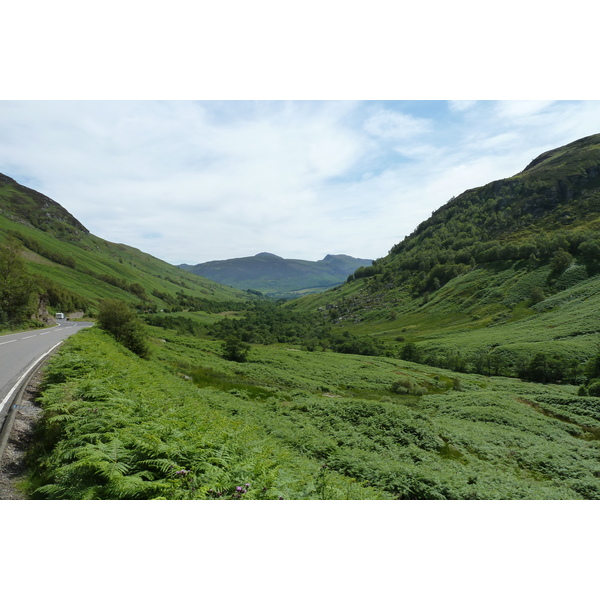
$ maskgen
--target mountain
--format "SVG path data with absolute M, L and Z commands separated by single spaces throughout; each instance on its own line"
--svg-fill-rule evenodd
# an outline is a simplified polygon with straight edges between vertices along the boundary
M 285 259 L 271 253 L 263 252 L 255 256 L 202 263 L 194 266 L 180 264 L 181 268 L 220 283 L 243 290 L 250 289 L 273 295 L 291 296 L 290 292 L 302 293 L 320 291 L 336 286 L 344 282 L 350 274 L 360 267 L 371 266 L 372 260 L 354 258 L 346 255 L 328 255 L 318 261 L 310 261 L 295 259 Z
M 356 333 L 367 333 L 387 342 L 414 343 L 424 359 L 436 365 L 481 370 L 481 363 L 504 365 L 497 371 L 513 375 L 537 353 L 561 357 L 564 361 L 582 362 L 597 350 L 600 328 L 600 135 L 593 135 L 542 154 L 517 174 L 467 191 L 450 200 L 372 266 L 359 268 L 344 286 L 314 298 L 295 299 L 289 307 L 329 311 L 340 326 Z
M 41 316 L 59 312 L 94 311 L 101 299 L 112 298 L 120 299 L 146 312 L 183 309 L 218 309 L 220 304 L 247 301 L 248 295 L 185 271 L 132 247 L 103 240 L 92 233 L 57 202 L 38 192 L 20 184 L 10 177 L 0 174 L 0 250 L 11 247 L 16 249 L 11 256 L 19 256 L 24 262 L 28 276 L 11 286 L 20 291 L 25 290 L 27 298 L 21 300 L 21 308 Z M 16 317 L 2 302 L 0 306 L 0 324 Z M 0 276 L 0 291 L 4 301 L 8 302 L 8 283 Z

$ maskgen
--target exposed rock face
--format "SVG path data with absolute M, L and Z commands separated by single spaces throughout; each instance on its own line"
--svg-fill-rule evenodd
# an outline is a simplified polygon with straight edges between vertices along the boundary
M 57 202 L 37 191 L 22 185 L 6 175 L 0 173 L 0 188 L 9 187 L 8 193 L 4 195 L 4 206 L 0 208 L 22 221 L 42 230 L 51 228 L 60 240 L 61 229 L 60 224 L 68 229 L 68 233 L 72 236 L 75 231 L 80 235 L 89 233 L 88 229 L 83 226 L 76 218 Z M 53 223 L 58 224 L 60 227 L 52 227 Z M 63 235 L 67 235 L 67 231 L 62 231 Z
M 39 321 L 47 325 L 55 324 L 56 322 L 53 316 L 51 316 L 47 309 L 47 298 L 41 297 L 39 301 L 36 313 L 32 314 L 30 319 Z

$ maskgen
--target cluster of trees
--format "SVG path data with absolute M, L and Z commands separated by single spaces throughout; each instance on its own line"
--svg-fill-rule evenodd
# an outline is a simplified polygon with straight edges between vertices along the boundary
M 577 361 L 569 360 L 558 354 L 541 353 L 536 354 L 518 370 L 519 377 L 527 380 L 542 383 L 576 383 L 581 379 L 583 372 L 583 368 Z
M 190 295 L 178 290 L 175 295 L 155 289 L 151 293 L 153 296 L 162 300 L 168 305 L 163 311 L 165 312 L 200 311 L 212 314 L 217 314 L 221 312 L 243 310 L 247 307 L 246 303 L 230 301 L 219 301 Z
M 597 359 L 597 376 L 589 364 L 583 365 L 579 362 L 556 353 L 540 352 L 522 363 L 515 364 L 500 353 L 484 350 L 467 355 L 455 349 L 444 349 L 430 350 L 424 349 L 413 342 L 406 342 L 401 348 L 399 355 L 401 359 L 459 372 L 472 373 L 477 373 L 488 376 L 498 376 L 517 377 L 530 381 L 542 383 L 566 383 L 579 384 L 586 377 L 588 381 L 600 376 L 600 358 Z
M 290 311 L 268 301 L 257 301 L 242 319 L 223 319 L 208 327 L 209 334 L 218 339 L 228 340 L 233 339 L 246 343 L 270 344 L 277 343 L 290 343 L 301 344 L 310 351 L 330 349 L 335 352 L 377 356 L 385 353 L 385 347 L 369 336 L 356 336 L 347 331 L 341 332 L 334 329 L 319 316 L 309 313 L 299 313 Z
M 140 284 L 136 282 L 130 283 L 124 279 L 108 274 L 98 274 L 94 275 L 97 279 L 128 292 L 129 292 L 137 296 L 144 301 L 147 297 L 144 287 Z
M 20 248 L 17 242 L 12 240 L 5 244 L 0 246 L 0 325 L 8 325 L 25 321 L 34 311 L 38 301 L 37 288 L 35 281 L 28 273 L 21 255 Z
M 286 310 L 269 301 L 255 301 L 248 311 L 246 310 L 242 319 L 234 319 L 228 318 L 220 320 L 209 327 L 209 334 L 218 339 L 225 339 L 234 337 L 248 343 L 268 344 L 277 343 L 300 343 L 310 338 L 323 338 L 325 327 L 314 315 L 306 313 L 297 313 Z
M 178 333 L 185 334 L 189 334 L 197 336 L 203 334 L 205 331 L 205 327 L 200 323 L 189 317 L 168 315 L 160 313 L 162 314 L 145 314 L 143 320 L 149 325 L 177 331 Z
M 489 196 L 489 190 L 485 193 L 466 193 L 435 212 L 430 219 L 420 224 L 414 232 L 392 248 L 388 256 L 374 261 L 372 266 L 359 268 L 348 280 L 370 278 L 371 289 L 406 285 L 416 295 L 433 292 L 455 277 L 477 266 L 502 261 L 522 261 L 524 267 L 534 268 L 543 263 L 552 265 L 553 276 L 559 275 L 575 260 L 586 266 L 589 275 L 597 274 L 600 269 L 600 235 L 596 230 L 580 228 L 567 231 L 557 215 L 556 232 L 535 234 L 529 232 L 509 237 L 510 233 L 524 230 L 533 222 L 535 210 L 540 201 L 536 196 L 528 203 L 514 198 Z M 569 212 L 576 213 L 579 205 L 569 206 Z
M 526 268 L 535 268 L 544 262 L 551 265 L 553 276 L 558 276 L 576 260 L 586 266 L 589 276 L 598 273 L 598 260 L 600 256 L 600 235 L 594 232 L 575 231 L 553 236 L 541 235 L 531 237 L 521 243 L 505 242 L 497 240 L 481 241 L 481 237 L 475 238 L 459 235 L 455 238 L 443 225 L 444 229 L 443 235 L 438 229 L 429 237 L 406 240 L 394 248 L 390 257 L 376 261 L 372 273 L 360 276 L 379 276 L 381 286 L 389 281 L 396 285 L 406 282 L 415 294 L 434 291 L 455 277 L 479 265 L 501 261 L 521 261 Z M 355 279 L 360 274 L 354 273 Z
M 407 342 L 400 348 L 399 357 L 403 360 L 424 364 L 457 372 L 468 373 L 477 373 L 489 376 L 515 376 L 511 366 L 501 354 L 492 353 L 485 351 L 476 352 L 469 355 L 463 353 L 456 349 L 424 349 L 413 342 Z
M 89 302 L 86 298 L 68 290 L 54 281 L 42 276 L 35 279 L 41 291 L 41 296 L 47 305 L 59 309 L 63 312 L 87 311 L 91 308 Z
M 89 310 L 88 301 L 81 296 L 68 290 L 57 283 L 44 276 L 31 276 L 22 257 L 22 248 L 19 242 L 14 238 L 4 244 L 0 244 L 0 326 L 17 325 L 27 321 L 36 313 L 39 306 L 47 306 L 56 308 L 64 312 L 72 312 L 78 310 Z
M 584 366 L 583 370 L 585 379 L 579 390 L 579 395 L 584 396 L 591 396 L 600 397 L 600 352 L 599 352 L 591 358 Z

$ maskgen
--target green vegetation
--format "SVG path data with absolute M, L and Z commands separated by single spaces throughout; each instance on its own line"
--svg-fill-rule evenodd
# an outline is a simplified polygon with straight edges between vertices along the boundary
M 234 396 L 227 392 L 197 386 L 182 377 L 177 370 L 155 361 L 144 361 L 124 348 L 103 332 L 94 328 L 70 338 L 61 354 L 53 359 L 46 372 L 42 402 L 44 417 L 39 432 L 39 441 L 30 451 L 31 472 L 29 487 L 32 498 L 77 499 L 210 499 L 373 498 L 388 497 L 375 489 L 335 472 L 328 473 L 324 482 L 319 462 L 289 449 L 259 426 L 248 423 L 222 408 Z M 196 341 L 187 337 L 181 346 L 175 344 L 174 353 L 187 352 Z M 232 364 L 215 356 L 215 361 Z
M 519 175 L 467 191 L 449 201 L 373 266 L 357 270 L 345 285 L 317 296 L 296 300 L 288 306 L 299 311 L 335 311 L 339 328 L 356 335 L 373 337 L 402 355 L 402 343 L 413 343 L 413 360 L 462 372 L 476 372 L 488 375 L 524 376 L 539 381 L 582 383 L 581 365 L 591 356 L 600 323 L 596 308 L 600 290 L 599 262 L 600 252 L 600 135 L 594 135 L 540 156 Z
M 18 246 L 13 242 L 4 246 L 0 246 L 0 323 L 12 324 L 24 321 L 33 310 L 33 296 L 35 287 L 32 279 L 27 272 L 25 264 L 20 255 Z
M 600 399 L 578 396 L 576 386 L 544 385 L 503 378 L 454 373 L 386 357 L 367 357 L 272 345 L 254 345 L 246 362 L 232 362 L 222 357 L 220 342 L 154 328 L 152 359 L 143 361 L 95 328 L 72 337 L 46 371 L 43 397 L 44 421 L 31 456 L 30 492 L 34 498 L 344 499 L 349 498 L 448 499 L 600 499 Z
M 93 235 L 56 202 L 0 174 L 0 266 L 4 274 L 0 312 L 0 329 L 23 325 L 31 317 L 46 319 L 55 312 L 83 312 L 93 317 L 102 299 L 119 299 L 143 313 L 176 312 L 190 310 L 216 313 L 241 307 L 250 296 L 189 273 L 128 246 L 108 242 Z M 11 267 L 13 274 L 8 278 L 8 258 L 18 267 Z
M 358 268 L 371 264 L 372 260 L 358 259 L 344 255 L 327 255 L 323 260 L 311 261 L 295 259 L 286 259 L 264 252 L 255 256 L 203 263 L 194 266 L 180 265 L 184 269 L 217 282 L 260 295 L 264 294 L 273 298 L 289 298 L 322 291 L 344 282 L 348 275 Z
M 237 362 L 246 362 L 251 346 L 235 337 L 229 337 L 224 341 L 222 348 L 222 355 L 225 359 Z
M 146 358 L 149 356 L 149 348 L 144 325 L 135 312 L 123 302 L 119 300 L 103 300 L 100 305 L 100 309 L 97 316 L 97 326 L 111 334 L 115 339 L 137 355 Z
M 0 192 L 0 222 L 5 266 L 14 259 L 24 290 L 34 274 L 37 287 L 23 306 L 37 295 L 51 305 L 85 302 L 96 311 L 104 298 L 97 327 L 72 337 L 46 370 L 42 400 L 44 416 L 30 459 L 29 493 L 35 498 L 359 499 L 600 499 L 600 232 L 600 136 L 592 136 L 542 155 L 516 176 L 465 192 L 438 210 L 385 257 L 359 269 L 339 288 L 284 303 L 268 302 L 256 288 L 245 294 L 217 286 L 132 249 L 99 240 L 63 215 L 60 222 L 25 213 L 6 202 L 10 181 Z

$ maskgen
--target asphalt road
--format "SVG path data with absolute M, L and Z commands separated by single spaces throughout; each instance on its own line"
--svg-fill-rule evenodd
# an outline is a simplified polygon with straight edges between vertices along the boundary
M 85 327 L 90 327 L 93 323 L 66 321 L 53 328 L 0 336 L 0 429 L 10 408 L 12 399 L 18 387 L 35 368 L 39 362 L 65 339 Z

